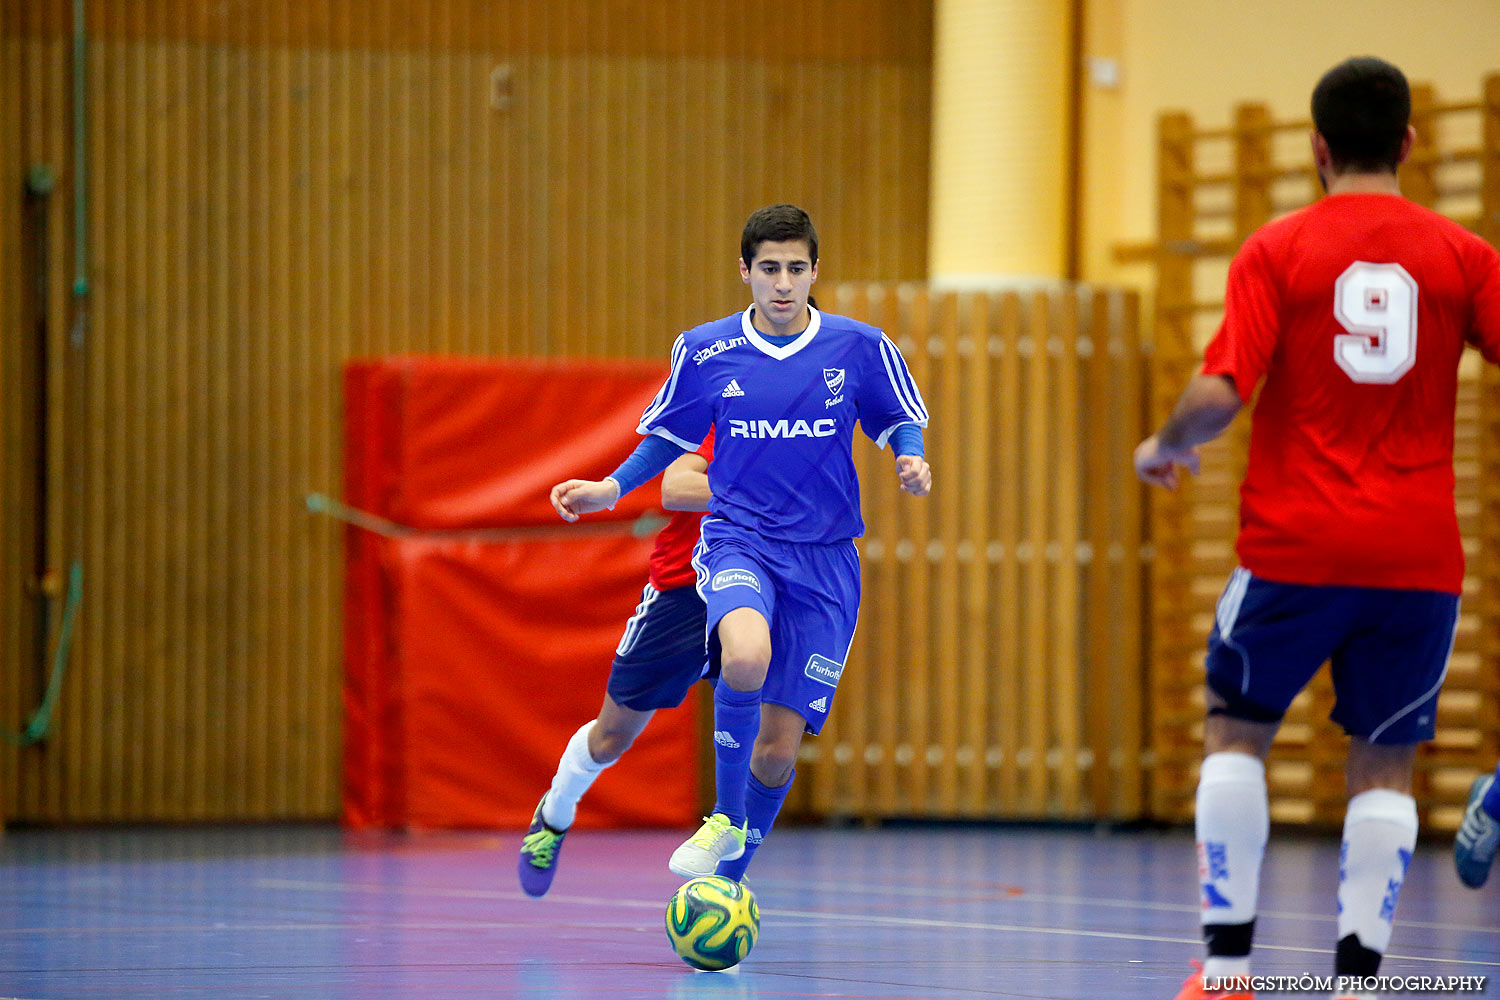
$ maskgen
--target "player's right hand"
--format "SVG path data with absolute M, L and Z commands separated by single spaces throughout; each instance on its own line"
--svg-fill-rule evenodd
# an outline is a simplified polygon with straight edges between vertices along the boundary
M 1169 490 L 1175 490 L 1179 483 L 1177 466 L 1181 465 L 1196 475 L 1200 470 L 1200 463 L 1197 449 L 1170 449 L 1162 445 L 1157 435 L 1153 435 L 1140 443 L 1134 454 L 1134 465 L 1138 478 L 1144 483 L 1162 486 Z
M 592 481 L 570 479 L 554 486 L 550 493 L 550 501 L 561 518 L 569 522 L 576 522 L 581 515 L 610 508 L 619 498 L 618 485 L 611 479 Z

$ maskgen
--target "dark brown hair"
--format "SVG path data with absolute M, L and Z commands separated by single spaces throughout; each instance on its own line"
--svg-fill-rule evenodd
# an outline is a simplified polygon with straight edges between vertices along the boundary
M 808 214 L 799 207 L 788 204 L 778 204 L 756 210 L 747 221 L 742 235 L 741 248 L 741 257 L 747 266 L 752 264 L 761 244 L 765 242 L 788 242 L 798 240 L 805 240 L 809 247 L 811 264 L 816 265 L 818 257 L 818 237 Z
M 1397 168 L 1411 110 L 1410 90 L 1405 76 L 1397 67 L 1375 57 L 1359 57 L 1346 60 L 1328 71 L 1317 84 L 1312 96 L 1312 113 L 1316 129 L 1326 141 L 1336 169 L 1363 173 L 1394 172 Z

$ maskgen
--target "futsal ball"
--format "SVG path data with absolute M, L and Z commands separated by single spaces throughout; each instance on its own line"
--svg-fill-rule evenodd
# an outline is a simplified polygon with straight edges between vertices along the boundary
M 749 954 L 757 939 L 760 921 L 758 903 L 749 888 L 727 877 L 712 875 L 694 878 L 684 883 L 669 901 L 665 916 L 666 932 L 674 950 L 687 964 L 701 970 L 717 971 L 729 968 L 739 963 Z

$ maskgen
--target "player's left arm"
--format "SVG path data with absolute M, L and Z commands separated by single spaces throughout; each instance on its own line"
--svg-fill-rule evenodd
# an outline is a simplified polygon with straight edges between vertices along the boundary
M 882 332 L 877 331 L 864 342 L 863 375 L 857 403 L 860 423 L 865 432 L 882 449 L 889 440 L 896 458 L 896 468 L 901 489 L 916 496 L 927 496 L 932 486 L 932 471 L 924 457 L 923 430 L 928 424 L 928 413 L 920 392 L 896 344 Z
M 708 461 L 700 454 L 695 452 L 681 455 L 671 463 L 663 473 L 661 488 L 662 505 L 666 510 L 700 512 L 707 511 L 712 496 L 707 475 Z
M 924 445 L 922 428 L 914 423 L 903 423 L 895 428 L 890 437 L 892 448 L 896 456 L 896 467 L 901 489 L 916 496 L 925 496 L 930 492 L 932 481 L 931 469 L 924 457 Z
M 1159 431 L 1141 443 L 1134 453 L 1134 464 L 1138 477 L 1144 482 L 1175 489 L 1178 484 L 1177 466 L 1182 465 L 1196 475 L 1199 471 L 1198 447 L 1216 438 L 1230 425 L 1242 406 L 1239 392 L 1231 376 L 1196 374 L 1188 383 L 1169 418 Z

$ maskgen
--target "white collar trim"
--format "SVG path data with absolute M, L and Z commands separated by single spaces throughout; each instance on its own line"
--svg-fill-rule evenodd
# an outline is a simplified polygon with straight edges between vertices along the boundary
M 752 324 L 751 317 L 754 307 L 753 303 L 742 315 L 742 332 L 750 343 L 763 353 L 777 360 L 785 360 L 800 351 L 810 343 L 820 328 L 821 324 L 820 312 L 809 304 L 810 321 L 805 330 L 795 339 L 783 346 L 776 345 L 767 340 Z

